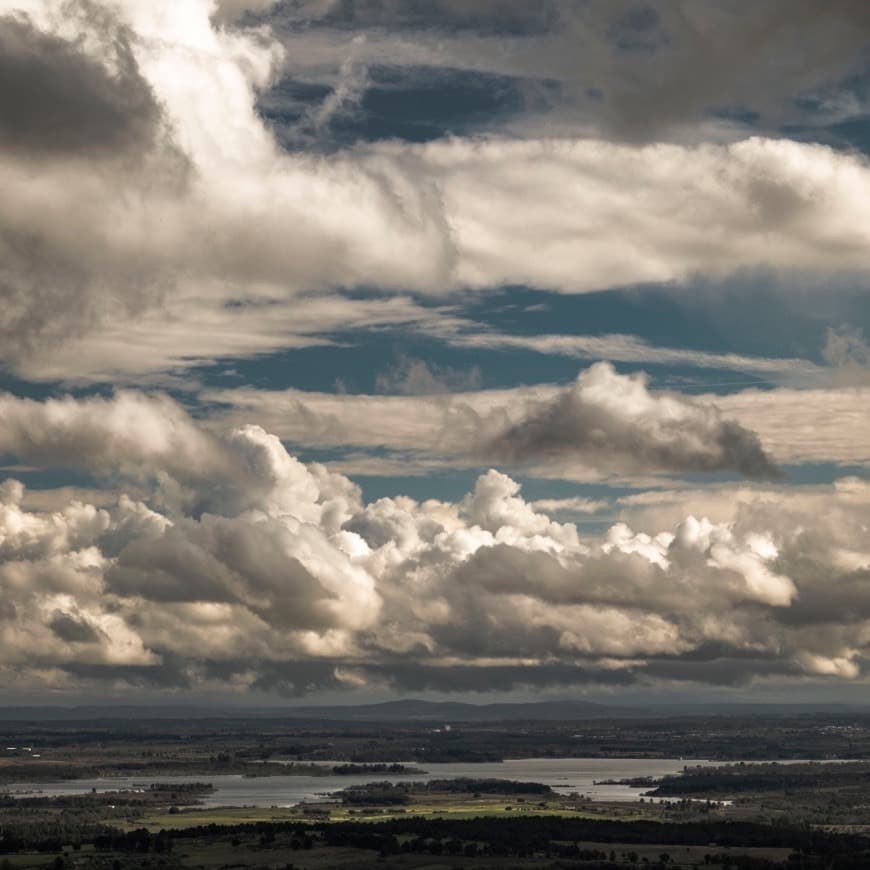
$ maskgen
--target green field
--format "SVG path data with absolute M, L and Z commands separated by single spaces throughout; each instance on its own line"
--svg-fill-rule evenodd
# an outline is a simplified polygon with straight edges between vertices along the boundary
M 415 816 L 429 818 L 472 818 L 482 816 L 506 817 L 513 815 L 559 816 L 569 818 L 586 818 L 634 820 L 652 816 L 635 806 L 625 808 L 602 805 L 573 808 L 553 800 L 544 806 L 529 803 L 518 803 L 503 798 L 495 800 L 470 799 L 421 801 L 398 812 L 385 809 L 372 812 L 363 812 L 338 805 L 330 806 L 329 820 L 334 822 L 353 821 L 361 822 L 368 821 L 374 822 Z M 199 810 L 194 809 L 175 814 L 163 813 L 148 814 L 126 825 L 127 828 L 144 827 L 151 831 L 183 829 L 211 824 L 226 825 L 261 822 L 312 821 L 312 816 L 307 816 L 297 807 L 281 808 L 224 807 Z

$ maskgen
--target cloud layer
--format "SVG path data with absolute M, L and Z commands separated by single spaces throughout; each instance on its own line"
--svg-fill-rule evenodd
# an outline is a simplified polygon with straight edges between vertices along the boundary
M 650 394 L 644 376 L 622 377 L 609 364 L 599 363 L 580 374 L 573 386 L 550 401 L 532 404 L 521 418 L 486 444 L 484 450 L 498 459 L 517 462 L 576 456 L 600 466 L 615 466 L 625 471 L 640 470 L 701 471 L 734 470 L 752 478 L 775 478 L 781 474 L 764 451 L 757 436 L 733 421 L 723 420 L 715 406 L 674 394 Z
M 647 9 L 629 0 L 440 0 L 426 5 L 395 0 L 0 0 L 0 362 L 5 380 L 0 398 L 0 455 L 8 463 L 0 489 L 0 690 L 153 690 L 302 693 L 324 689 L 472 691 L 521 687 L 865 679 L 870 639 L 870 488 L 854 475 L 870 463 L 867 344 L 861 331 L 868 275 L 870 170 L 866 154 L 834 146 L 866 112 L 867 3 L 763 0 L 747 11 L 717 0 L 676 0 Z M 757 340 L 746 298 L 719 322 L 639 323 L 649 310 L 630 301 L 681 297 L 660 310 L 683 311 L 720 287 L 758 283 L 808 311 L 793 335 Z M 397 494 L 369 499 L 347 474 L 420 475 L 444 472 L 436 500 Z M 739 372 L 777 387 L 701 397 L 652 387 L 680 384 L 687 370 Z M 395 136 L 397 118 L 436 75 L 446 108 L 422 135 Z M 365 368 L 372 394 L 345 394 L 342 370 L 316 366 L 336 346 Z M 656 365 L 655 381 L 599 361 L 573 379 L 570 358 Z M 94 390 L 93 384 L 154 383 L 176 394 Z M 463 115 L 451 92 L 487 95 Z M 387 108 L 377 120 L 365 98 L 379 87 Z M 849 301 L 830 301 L 832 287 L 855 286 Z M 17 377 L 52 381 L 38 395 Z M 293 455 L 335 458 L 329 467 Z M 237 371 L 207 364 L 234 358 Z
M 750 7 L 713 0 L 675 0 L 666 4 L 643 4 L 628 0 L 546 0 L 531 6 L 521 0 L 465 3 L 443 0 L 421 6 L 401 0 L 314 1 L 281 5 L 268 16 L 287 48 L 289 72 L 307 81 L 333 82 L 352 38 L 356 38 L 354 61 L 363 68 L 380 66 L 387 57 L 410 78 L 432 76 L 444 68 L 501 77 L 522 84 L 524 114 L 510 128 L 534 135 L 542 128 L 594 131 L 603 137 L 635 141 L 662 141 L 670 137 L 735 136 L 755 122 L 764 126 L 799 121 L 812 124 L 861 114 L 860 84 L 870 20 L 862 0 L 836 0 L 823 6 L 811 0 L 759 0 Z
M 684 281 L 699 273 L 718 277 L 753 269 L 808 273 L 865 274 L 869 241 L 862 214 L 870 191 L 870 170 L 862 157 L 810 144 L 754 137 L 726 145 L 628 144 L 591 138 L 441 140 L 423 146 L 384 141 L 328 153 L 283 151 L 257 111 L 256 97 L 272 84 L 285 52 L 267 31 L 216 27 L 207 0 L 178 0 L 168 12 L 159 4 L 120 0 L 104 7 L 25 0 L 0 2 L 0 28 L 8 87 L 0 93 L 5 121 L 0 172 L 4 195 L 0 218 L 3 355 L 37 373 L 46 363 L 40 351 L 77 336 L 109 329 L 123 345 L 125 329 L 137 341 L 141 312 L 156 310 L 154 332 L 225 321 L 191 357 L 275 346 L 274 328 L 264 310 L 287 307 L 288 341 L 293 344 L 292 313 L 305 295 L 374 286 L 386 294 L 414 291 L 437 296 L 517 284 L 578 294 L 626 284 Z M 327 331 L 336 321 L 327 316 L 303 332 Z M 233 338 L 233 314 L 249 339 L 241 344 Z M 155 355 L 165 365 L 171 353 L 156 340 Z M 25 100 L 15 81 L 32 85 Z M 60 125 L 61 136 L 42 135 Z
M 336 449 L 348 473 L 423 473 L 446 466 L 478 466 L 484 457 L 523 465 L 524 474 L 584 481 L 637 476 L 640 472 L 661 471 L 678 472 L 731 471 L 753 478 L 776 478 L 778 465 L 822 464 L 861 466 L 870 464 L 868 390 L 862 386 L 821 389 L 752 389 L 721 395 L 690 396 L 650 389 L 642 377 L 618 374 L 604 363 L 586 369 L 569 389 L 548 385 L 430 395 L 342 395 L 295 390 L 273 391 L 244 388 L 209 391 L 205 396 L 220 409 L 217 420 L 240 424 L 252 418 L 299 448 Z
M 323 687 L 486 689 L 496 681 L 505 686 L 635 682 L 656 679 L 745 681 L 770 676 L 860 678 L 870 634 L 870 616 L 862 590 L 870 559 L 863 530 L 870 514 L 870 491 L 853 478 L 824 493 L 826 512 L 820 517 L 815 499 L 774 489 L 742 503 L 726 520 L 686 516 L 649 534 L 618 522 L 600 537 L 583 537 L 575 526 L 554 519 L 522 496 L 519 483 L 493 469 L 479 477 L 471 493 L 457 503 L 389 497 L 365 504 L 351 480 L 290 457 L 277 439 L 254 425 L 213 436 L 165 400 L 120 395 L 95 414 L 92 401 L 25 407 L 29 440 L 5 434 L 4 450 L 26 456 L 31 448 L 48 461 L 54 431 L 66 431 L 71 448 L 58 461 L 87 467 L 101 445 L 117 473 L 137 484 L 141 499 L 122 494 L 104 507 L 74 500 L 46 513 L 24 507 L 24 487 L 12 479 L 3 483 L 0 510 L 0 681 L 10 689 L 23 682 L 63 692 L 96 685 L 301 692 Z

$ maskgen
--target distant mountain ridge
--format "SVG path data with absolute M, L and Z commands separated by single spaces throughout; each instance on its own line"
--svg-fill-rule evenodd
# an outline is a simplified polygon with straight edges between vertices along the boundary
M 649 715 L 649 711 L 634 708 L 610 706 L 586 701 L 557 701 L 480 704 L 405 699 L 365 705 L 320 705 L 289 707 L 247 708 L 179 706 L 85 705 L 70 707 L 36 706 L 0 707 L 0 721 L 44 720 L 48 721 L 109 719 L 254 718 L 280 718 L 331 721 L 503 721 L 507 720 L 550 721 Z
M 144 705 L 0 706 L 0 721 L 38 721 L 226 719 L 285 719 L 341 722 L 416 721 L 439 723 L 501 721 L 564 721 L 597 719 L 732 716 L 776 716 L 824 713 L 838 714 L 868 714 L 870 710 L 867 706 L 844 704 L 754 704 L 750 703 L 694 704 L 680 703 L 630 707 L 575 700 L 477 704 L 462 702 L 406 699 L 361 705 L 322 705 L 248 708 L 210 705 Z
M 638 708 L 610 706 L 588 701 L 555 701 L 475 704 L 459 702 L 438 702 L 409 699 L 358 706 L 347 705 L 343 706 L 298 708 L 285 714 L 294 718 L 324 718 L 336 720 L 373 721 L 406 720 L 449 721 L 536 721 L 563 721 L 575 719 L 634 717 L 642 715 L 649 715 L 649 711 Z

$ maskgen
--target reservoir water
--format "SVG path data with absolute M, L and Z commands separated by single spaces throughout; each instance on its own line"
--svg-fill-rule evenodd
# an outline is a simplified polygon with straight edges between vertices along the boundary
M 716 763 L 693 759 L 610 759 L 547 758 L 508 760 L 503 762 L 477 763 L 404 764 L 409 773 L 395 774 L 325 775 L 321 776 L 301 775 L 246 777 L 240 775 L 188 776 L 114 777 L 34 783 L 15 783 L 1 790 L 7 793 L 51 796 L 83 794 L 95 789 L 100 792 L 146 787 L 153 783 L 181 783 L 195 781 L 213 784 L 215 791 L 201 798 L 205 807 L 233 806 L 284 807 L 330 795 L 346 787 L 375 781 L 416 782 L 464 777 L 477 778 L 494 778 L 547 784 L 561 794 L 577 792 L 599 801 L 636 801 L 647 789 L 619 785 L 594 785 L 597 781 L 644 777 L 659 777 L 680 772 L 686 766 Z

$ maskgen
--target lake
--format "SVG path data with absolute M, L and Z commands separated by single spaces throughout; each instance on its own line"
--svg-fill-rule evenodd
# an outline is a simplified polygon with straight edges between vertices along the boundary
M 365 784 L 373 781 L 414 782 L 465 777 L 476 778 L 495 778 L 547 784 L 562 795 L 577 791 L 599 801 L 636 801 L 646 789 L 625 786 L 595 785 L 595 781 L 641 777 L 659 777 L 680 772 L 684 766 L 716 763 L 692 759 L 558 759 L 522 759 L 488 763 L 445 763 L 420 765 L 420 771 L 401 774 L 327 775 L 323 776 L 295 775 L 250 778 L 239 775 L 191 776 L 112 777 L 37 783 L 15 783 L 2 790 L 20 793 L 26 791 L 47 796 L 84 794 L 94 789 L 100 792 L 146 787 L 153 783 L 181 783 L 193 781 L 209 783 L 216 787 L 214 792 L 201 798 L 205 807 L 233 806 L 284 807 L 330 795 L 348 786 Z M 405 763 L 406 768 L 413 772 L 417 765 Z

